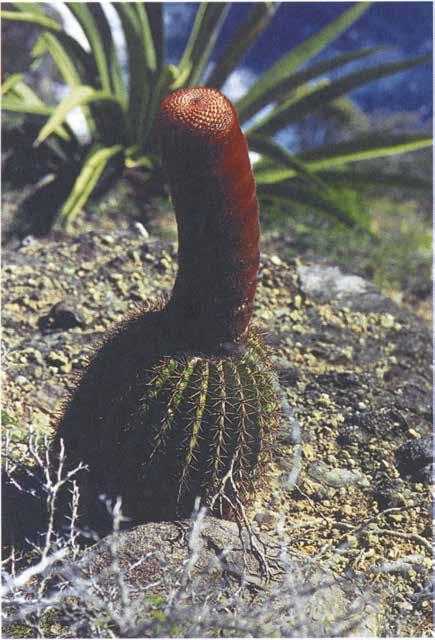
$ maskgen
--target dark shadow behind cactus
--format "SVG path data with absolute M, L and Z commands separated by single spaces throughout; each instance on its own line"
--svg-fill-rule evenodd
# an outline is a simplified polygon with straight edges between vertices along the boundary
M 2 124 L 3 144 L 4 153 L 2 157 L 2 178 L 12 189 L 21 190 L 25 189 L 26 194 L 24 198 L 20 198 L 16 214 L 10 225 L 3 225 L 2 244 L 6 244 L 13 238 L 22 239 L 29 235 L 40 237 L 47 235 L 52 228 L 58 213 L 79 176 L 83 162 L 92 154 L 96 147 L 89 144 L 80 144 L 69 128 L 71 139 L 66 141 L 54 135 L 36 147 L 34 143 L 41 123 L 39 118 L 34 117 L 34 121 L 20 118 L 11 121 L 8 126 Z M 119 179 L 124 170 L 124 157 L 120 152 L 106 166 L 93 191 L 93 196 L 96 201 L 107 193 Z
M 197 496 L 215 515 L 236 516 L 252 491 L 258 467 L 264 462 L 278 421 L 278 405 L 274 390 L 274 377 L 265 346 L 250 324 L 259 262 L 258 208 L 246 142 L 231 103 L 216 90 L 198 88 L 175 92 L 162 105 L 160 123 L 162 150 L 171 187 L 179 231 L 179 271 L 170 302 L 157 309 L 126 319 L 96 353 L 60 420 L 54 446 L 57 451 L 63 438 L 70 467 L 82 460 L 90 468 L 81 481 L 83 522 L 102 532 L 111 525 L 98 503 L 98 496 L 123 497 L 123 511 L 134 523 L 190 516 Z

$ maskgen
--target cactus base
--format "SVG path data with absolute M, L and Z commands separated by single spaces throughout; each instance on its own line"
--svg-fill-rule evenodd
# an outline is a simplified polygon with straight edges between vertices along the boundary
M 124 388 L 122 402 L 112 399 L 110 411 L 102 417 L 99 427 L 102 431 L 97 447 L 89 447 L 81 452 L 73 451 L 73 459 L 84 459 L 90 470 L 86 475 L 84 502 L 88 520 L 92 521 L 97 512 L 96 497 L 103 494 L 113 499 L 121 494 L 123 501 L 123 512 L 135 523 L 191 516 L 197 496 L 213 515 L 229 517 L 253 490 L 258 471 L 267 459 L 278 418 L 278 406 L 273 385 L 273 375 L 267 350 L 258 334 L 251 328 L 244 349 L 236 355 L 213 356 L 190 353 L 181 353 L 159 358 L 143 372 L 136 372 L 130 383 L 127 402 Z M 117 408 L 123 406 L 122 414 Z

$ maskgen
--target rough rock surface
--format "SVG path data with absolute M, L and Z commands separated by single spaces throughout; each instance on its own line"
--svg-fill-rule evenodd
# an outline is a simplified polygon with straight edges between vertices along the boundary
M 426 596 L 430 574 L 431 504 L 428 483 L 398 472 L 396 451 L 409 440 L 420 440 L 432 432 L 431 336 L 428 330 L 416 317 L 393 304 L 362 278 L 342 274 L 337 268 L 318 263 L 284 262 L 277 256 L 262 256 L 255 312 L 256 323 L 264 329 L 275 352 L 275 363 L 289 409 L 262 487 L 251 504 L 248 515 L 272 533 L 279 513 L 285 518 L 285 527 L 294 549 L 327 561 L 341 574 L 370 576 L 375 587 L 387 594 L 386 632 L 395 635 L 421 635 L 431 627 L 430 605 Z M 175 245 L 143 237 L 130 231 L 111 232 L 27 243 L 20 248 L 3 250 L 3 404 L 9 431 L 21 438 L 31 424 L 50 435 L 55 415 L 105 330 L 138 304 L 151 303 L 172 287 L 176 271 Z M 408 572 L 380 572 L 380 568 L 417 553 L 422 560 Z M 294 436 L 299 429 L 302 440 Z M 338 545 L 345 545 L 337 555 Z
M 410 440 L 404 443 L 396 452 L 396 459 L 399 471 L 404 476 L 410 475 L 414 480 L 429 483 L 433 480 L 433 441 L 432 437 L 427 436 L 416 440 Z
M 264 637 L 274 632 L 280 636 L 319 637 L 348 635 L 377 636 L 379 627 L 376 604 L 371 593 L 356 582 L 341 579 L 308 559 L 290 557 L 270 536 L 262 535 L 262 542 L 267 545 L 271 568 L 271 579 L 266 581 L 258 561 L 250 549 L 246 531 L 241 535 L 247 551 L 244 558 L 242 543 L 236 523 L 206 517 L 201 523 L 194 547 L 194 561 L 189 564 L 192 553 L 189 549 L 191 539 L 189 534 L 192 526 L 190 521 L 150 523 L 119 534 L 116 540 L 116 556 L 126 588 L 132 601 L 140 603 L 146 592 L 145 587 L 152 584 L 147 595 L 162 596 L 167 602 L 170 591 L 178 588 L 181 582 L 188 581 L 183 591 L 188 594 L 195 592 L 195 598 L 184 596 L 181 606 L 192 615 L 192 605 L 194 600 L 203 605 L 202 593 L 207 592 L 213 611 L 225 611 L 229 599 L 240 593 L 233 615 L 238 623 L 247 625 L 258 624 Z M 80 563 L 85 576 L 95 580 L 97 588 L 115 603 L 119 598 L 119 579 L 114 578 L 112 553 L 110 549 L 113 537 L 109 536 L 86 552 Z M 194 622 L 186 614 L 185 631 L 190 638 L 189 625 Z

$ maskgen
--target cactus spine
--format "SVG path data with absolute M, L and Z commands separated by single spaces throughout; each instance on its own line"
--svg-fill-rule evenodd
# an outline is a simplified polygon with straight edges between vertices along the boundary
M 231 512 L 236 503 L 252 491 L 258 464 L 265 461 L 276 421 L 277 409 L 268 357 L 264 345 L 254 330 L 248 333 L 246 348 L 243 355 L 219 357 L 187 354 L 163 358 L 149 368 L 143 386 L 143 396 L 137 412 L 119 435 L 121 446 L 120 455 L 133 461 L 136 456 L 137 476 L 133 482 L 139 495 L 145 495 L 149 478 L 161 478 L 157 494 L 150 496 L 154 503 L 153 512 L 164 518 L 190 514 L 195 497 L 199 496 L 216 513 L 222 515 Z M 138 425 L 144 438 L 138 458 Z

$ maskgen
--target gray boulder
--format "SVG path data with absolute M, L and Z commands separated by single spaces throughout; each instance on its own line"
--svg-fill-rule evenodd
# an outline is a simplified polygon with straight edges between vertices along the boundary
M 372 594 L 354 581 L 336 576 L 319 564 L 300 554 L 296 555 L 271 536 L 261 534 L 261 541 L 250 545 L 248 531 L 240 533 L 236 523 L 201 516 L 192 528 L 192 521 L 150 523 L 107 537 L 86 552 L 80 563 L 83 575 L 92 581 L 93 587 L 122 617 L 122 600 L 129 602 L 128 618 L 137 622 L 124 632 L 130 637 L 165 635 L 175 628 L 185 637 L 214 636 L 217 628 L 226 636 L 239 635 L 251 637 L 277 635 L 281 637 L 376 636 L 378 628 L 377 606 Z M 254 544 L 267 555 L 271 578 L 267 579 Z M 158 615 L 151 603 L 158 603 Z

